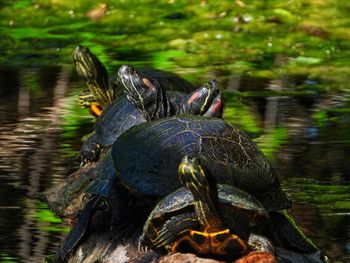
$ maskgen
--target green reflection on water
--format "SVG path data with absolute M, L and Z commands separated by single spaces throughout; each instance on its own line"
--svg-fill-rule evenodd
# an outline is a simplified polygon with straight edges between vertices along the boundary
M 3 263 L 11 263 L 18 262 L 18 259 L 15 258 L 8 255 L 4 253 L 0 253 L 0 262 Z
M 63 221 L 55 216 L 46 204 L 41 202 L 37 202 L 36 212 L 34 216 L 38 224 L 37 223 L 38 230 L 48 232 L 55 232 L 60 233 L 64 232 L 68 233 L 70 230 L 70 228 L 62 226 Z M 40 224 L 40 223 L 44 223 L 45 224 Z
M 292 194 L 294 199 L 298 202 L 304 202 L 312 204 L 321 209 L 324 213 L 328 212 L 331 213 L 348 212 L 350 209 L 350 185 L 325 185 L 320 183 L 313 179 L 300 178 L 288 179 L 289 186 L 294 189 Z
M 62 126 L 61 124 L 62 131 L 60 134 L 61 139 L 61 143 L 60 147 L 64 154 L 68 158 L 73 158 L 77 156 L 76 147 L 74 146 L 82 144 L 81 135 L 83 133 L 82 128 L 84 124 L 87 124 L 89 128 L 85 133 L 91 132 L 93 128 L 93 124 L 95 120 L 93 116 L 89 114 L 88 110 L 80 107 L 78 103 L 78 94 L 74 94 L 67 97 L 65 105 L 65 113 L 62 117 Z

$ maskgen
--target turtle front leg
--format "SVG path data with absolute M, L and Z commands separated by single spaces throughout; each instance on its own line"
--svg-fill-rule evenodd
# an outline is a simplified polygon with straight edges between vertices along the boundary
M 101 147 L 98 141 L 97 135 L 94 132 L 85 142 L 81 147 L 79 155 L 81 159 L 81 166 L 85 165 L 85 164 L 94 162 L 98 160 L 101 152 Z

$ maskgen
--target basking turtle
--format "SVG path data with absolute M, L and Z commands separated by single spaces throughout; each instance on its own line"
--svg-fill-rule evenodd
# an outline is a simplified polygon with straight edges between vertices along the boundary
M 239 256 L 250 250 L 264 251 L 277 256 L 279 262 L 319 263 L 330 261 L 301 231 L 292 219 L 286 213 L 274 212 L 268 213 L 257 199 L 245 192 L 233 186 L 216 184 L 212 176 L 205 171 L 205 167 L 201 167 L 197 158 L 189 159 L 186 155 L 180 164 L 178 172 L 180 181 L 184 186 L 162 199 L 152 211 L 145 224 L 143 234 L 140 239 L 140 244 L 148 245 L 155 249 L 164 249 L 174 252 L 190 252 L 199 255 L 215 257 L 219 259 L 232 260 L 234 256 Z
M 110 84 L 108 73 L 104 65 L 100 61 L 88 48 L 81 46 L 77 46 L 73 53 L 73 59 L 76 70 L 79 76 L 83 77 L 86 81 L 88 88 L 81 93 L 79 97 L 79 102 L 81 106 L 89 108 L 92 113 L 97 116 L 101 115 L 102 109 L 108 106 L 112 101 L 116 99 L 115 91 Z
M 199 88 L 187 95 L 179 92 L 169 92 L 165 93 L 165 88 L 159 84 L 158 80 L 151 79 L 140 73 L 132 75 L 131 79 L 136 83 L 141 82 L 148 85 L 157 86 L 158 90 L 153 93 L 152 100 L 149 100 L 149 104 L 158 109 L 163 108 L 167 108 L 167 114 L 171 115 L 178 114 L 204 114 L 208 116 L 221 116 L 222 114 L 224 105 L 222 95 L 219 91 L 219 87 L 216 81 L 209 81 Z M 87 140 L 80 150 L 80 154 L 84 162 L 88 162 L 95 161 L 98 157 L 101 149 L 109 146 L 125 131 L 135 125 L 146 121 L 145 115 L 136 108 L 125 96 L 114 101 L 106 108 L 98 119 L 95 125 L 95 131 Z M 133 69 L 130 71 L 119 71 L 119 75 L 121 74 L 126 75 L 137 71 Z M 163 93 L 162 100 L 157 100 L 158 95 Z M 123 66 L 120 68 L 132 68 L 129 66 Z M 133 86 L 133 82 L 127 84 Z M 126 90 L 127 86 L 123 86 Z M 203 110 L 197 110 L 203 108 Z
M 112 155 L 115 167 L 120 179 L 126 187 L 132 191 L 149 196 L 162 197 L 181 187 L 177 171 L 183 155 L 200 156 L 209 166 L 209 171 L 216 179 L 218 183 L 231 185 L 239 188 L 255 196 L 264 206 L 269 211 L 274 211 L 291 207 L 291 201 L 283 191 L 275 173 L 255 143 L 242 131 L 221 119 L 190 115 L 179 115 L 150 122 L 146 122 L 133 127 L 121 134 L 112 147 Z
M 163 248 L 173 252 L 190 252 L 202 256 L 228 260 L 232 260 L 241 256 L 252 250 L 259 249 L 274 254 L 273 246 L 267 239 L 257 234 L 263 231 L 269 224 L 269 214 L 257 199 L 243 191 L 233 186 L 217 184 L 210 174 L 205 173 L 197 158 L 190 158 L 186 155 L 178 167 L 179 178 L 184 187 L 165 197 L 153 210 L 144 226 L 144 233 L 141 239 L 141 243 L 148 243 L 154 248 Z

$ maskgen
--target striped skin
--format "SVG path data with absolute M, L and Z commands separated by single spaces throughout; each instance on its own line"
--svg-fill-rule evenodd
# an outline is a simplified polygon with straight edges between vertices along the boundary
M 197 158 L 193 159 L 185 156 L 179 166 L 178 172 L 180 180 L 184 186 L 178 190 L 162 199 L 151 213 L 144 227 L 143 242 L 154 248 L 159 249 L 163 247 L 173 252 L 194 253 L 198 255 L 231 260 L 240 256 L 246 253 L 250 250 L 249 237 L 252 230 L 262 229 L 270 223 L 268 213 L 264 208 L 260 202 L 250 195 L 237 188 L 226 185 L 216 185 L 210 176 L 204 172 Z M 262 237 L 263 241 L 268 240 Z

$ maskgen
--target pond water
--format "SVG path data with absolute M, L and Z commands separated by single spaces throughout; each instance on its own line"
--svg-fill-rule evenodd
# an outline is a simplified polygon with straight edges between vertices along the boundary
M 76 157 L 82 143 L 81 138 L 92 131 L 94 118 L 78 106 L 77 97 L 86 84 L 77 77 L 73 68 L 71 55 L 75 46 L 81 44 L 89 47 L 106 65 L 111 73 L 124 63 L 139 67 L 154 67 L 174 72 L 199 85 L 215 77 L 225 90 L 227 105 L 224 118 L 250 134 L 275 168 L 285 191 L 292 197 L 294 204 L 291 212 L 307 235 L 330 256 L 337 260 L 350 261 L 350 93 L 349 89 L 350 57 L 349 1 L 326 0 L 262 1 L 201 1 L 191 4 L 187 1 L 165 0 L 140 0 L 136 6 L 133 1 L 104 1 L 106 6 L 95 6 L 94 1 L 44 0 L 6 1 L 0 8 L 0 212 L 0 262 L 41 262 L 46 256 L 55 252 L 69 230 L 59 219 L 54 217 L 40 197 L 41 192 L 60 182 L 80 166 Z

